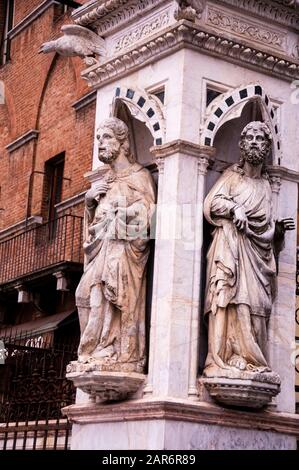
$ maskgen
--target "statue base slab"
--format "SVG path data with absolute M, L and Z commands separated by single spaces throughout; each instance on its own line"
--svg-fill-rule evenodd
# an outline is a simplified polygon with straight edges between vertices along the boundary
M 78 402 L 63 409 L 63 414 L 67 415 L 72 424 L 72 432 L 71 445 L 72 450 L 152 450 L 219 450 L 296 450 L 296 440 L 299 436 L 299 415 L 288 413 L 280 413 L 263 410 L 256 411 L 225 408 L 215 404 L 171 397 L 165 398 L 152 398 L 135 399 L 113 403 L 104 403 Z
M 126 399 L 136 393 L 145 381 L 146 375 L 134 372 L 112 371 L 102 370 L 101 365 L 96 363 L 89 363 L 85 364 L 74 361 L 67 366 L 67 372 L 66 377 L 73 382 L 75 387 L 80 389 L 89 395 L 92 401 L 101 402 L 117 401 Z
M 265 380 L 261 381 L 253 379 L 238 379 L 216 377 L 212 378 L 203 378 L 201 381 L 207 389 L 211 397 L 218 402 L 225 405 L 258 409 L 270 404 L 272 400 L 280 391 L 280 384 Z

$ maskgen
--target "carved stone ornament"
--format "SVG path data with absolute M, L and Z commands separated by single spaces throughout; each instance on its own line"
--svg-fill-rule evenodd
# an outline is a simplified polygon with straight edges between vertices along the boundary
M 94 57 L 104 56 L 106 55 L 105 40 L 92 31 L 82 26 L 70 24 L 62 26 L 61 30 L 65 35 L 55 40 L 43 43 L 39 49 L 39 53 L 45 53 L 56 52 L 63 56 L 79 56 L 85 60 L 86 65 L 90 66 L 98 62 Z
M 223 3 L 254 14 L 255 16 L 259 16 L 263 18 L 270 19 L 275 23 L 279 23 L 287 26 L 292 27 L 298 30 L 299 26 L 299 17 L 298 0 L 286 1 L 288 0 L 258 0 L 260 1 L 252 0 L 223 0 L 222 4 Z
M 264 26 L 257 22 L 232 12 L 228 12 L 218 7 L 208 7 L 207 18 L 206 23 L 211 26 L 226 32 L 232 34 L 242 37 L 246 40 L 257 42 L 264 46 L 267 45 L 281 51 L 285 50 L 287 37 L 286 33 L 264 24 Z
M 197 19 L 195 18 L 200 18 L 204 8 L 203 3 L 202 1 L 198 0 L 176 0 L 178 4 L 178 8 L 175 13 L 175 18 L 178 20 L 185 19 L 190 21 L 194 21 Z
M 219 402 L 233 406 L 260 407 L 267 405 L 280 390 L 280 377 L 271 369 L 267 356 L 267 327 L 276 293 L 277 257 L 283 246 L 285 231 L 295 229 L 294 220 L 290 218 L 275 220 L 272 201 L 272 191 L 269 177 L 265 165 L 272 143 L 272 135 L 267 124 L 260 122 L 252 122 L 247 125 L 241 133 L 240 146 L 240 162 L 227 169 L 211 189 L 205 200 L 204 207 L 205 218 L 214 226 L 212 243 L 208 253 L 207 276 L 204 313 L 208 322 L 209 346 L 202 380 L 212 397 Z
M 252 66 L 269 74 L 288 81 L 293 80 L 299 77 L 299 65 L 282 57 L 250 47 L 236 40 L 230 40 L 217 34 L 206 31 L 199 25 L 195 23 L 191 26 L 189 22 L 182 20 L 153 37 L 152 39 L 148 38 L 143 42 L 125 51 L 118 56 L 107 60 L 102 64 L 97 64 L 88 68 L 82 72 L 82 77 L 88 81 L 91 86 L 96 86 L 114 81 L 115 77 L 119 78 L 138 69 L 158 60 L 158 59 L 166 54 L 171 54 L 171 51 L 182 44 L 195 50 L 218 56 L 229 61 L 237 62 L 244 66 Z
M 255 378 L 251 377 L 246 378 L 244 373 L 244 376 L 240 378 L 240 374 L 237 379 L 227 378 L 206 378 L 203 382 L 211 397 L 221 404 L 228 405 L 232 405 L 237 407 L 254 408 L 256 409 L 261 408 L 271 402 L 272 398 L 276 396 L 280 391 L 280 380 L 277 375 L 277 382 L 271 373 L 262 379 L 267 379 L 267 381 L 261 381 L 261 375 L 257 374 Z
M 73 361 L 67 367 L 67 372 L 66 376 L 68 379 L 73 381 L 75 387 L 90 395 L 91 399 L 95 399 L 100 402 L 105 402 L 123 400 L 136 393 L 145 381 L 145 375 L 132 372 L 105 371 L 100 364 L 94 363 L 83 364 Z
M 81 331 L 81 336 L 78 352 L 78 360 L 69 364 L 67 377 L 74 381 L 75 385 L 102 400 L 121 399 L 137 390 L 144 380 L 144 366 L 146 361 L 145 328 L 146 268 L 149 253 L 149 241 L 150 225 L 155 205 L 155 185 L 149 171 L 141 166 L 130 152 L 129 131 L 125 123 L 117 118 L 108 118 L 101 123 L 97 130 L 99 160 L 104 164 L 92 186 L 85 196 L 85 222 L 83 247 L 85 256 L 84 272 L 76 291 L 76 299 Z
M 148 12 L 160 6 L 164 0 L 99 0 L 91 3 L 89 2 L 73 12 L 72 16 L 76 24 L 91 27 L 96 30 L 100 35 L 105 32 L 114 30 L 121 27 L 133 19 L 144 15 Z M 291 27 L 298 30 L 299 26 L 299 10 L 297 0 L 290 1 L 276 0 L 222 0 L 221 4 L 235 7 L 238 11 L 242 10 L 247 13 L 252 14 L 256 17 L 265 18 L 273 22 Z M 202 12 L 201 7 L 203 1 L 189 0 L 175 0 L 179 5 L 177 11 L 179 15 L 182 11 L 182 18 L 188 19 L 193 21 L 195 16 L 200 17 Z

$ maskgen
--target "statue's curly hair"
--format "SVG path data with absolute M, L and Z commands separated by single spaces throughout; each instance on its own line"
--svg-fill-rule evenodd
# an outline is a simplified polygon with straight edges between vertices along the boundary
M 111 117 L 104 120 L 99 124 L 98 128 L 102 128 L 105 127 L 112 130 L 116 138 L 121 142 L 124 149 L 125 150 L 125 154 L 128 159 L 130 163 L 135 163 L 136 160 L 134 156 L 131 154 L 130 149 L 129 135 L 129 131 L 128 127 L 125 122 L 115 117 Z
M 271 132 L 267 124 L 261 121 L 252 121 L 245 126 L 241 133 L 241 141 L 246 135 L 248 130 L 250 130 L 254 129 L 258 126 L 263 130 L 268 141 L 272 144 L 273 137 Z
M 245 160 L 243 153 L 244 149 L 244 140 L 246 135 L 248 131 L 254 129 L 258 126 L 264 133 L 267 140 L 267 144 L 266 153 L 269 154 L 272 144 L 273 137 L 271 132 L 270 129 L 266 123 L 259 121 L 253 121 L 249 123 L 243 128 L 241 134 L 239 143 L 239 147 L 241 151 L 240 161 L 239 162 L 239 166 L 243 167 Z M 266 164 L 265 160 L 263 165 L 262 172 L 262 173 L 266 172 Z

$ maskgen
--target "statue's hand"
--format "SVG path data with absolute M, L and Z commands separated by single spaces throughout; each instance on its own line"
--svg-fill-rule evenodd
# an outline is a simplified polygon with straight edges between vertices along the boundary
M 110 186 L 105 182 L 101 182 L 88 190 L 85 196 L 86 205 L 91 207 L 95 203 L 97 198 L 102 195 L 106 194 Z
M 295 223 L 293 218 L 282 218 L 284 219 L 279 219 L 276 223 L 276 224 L 278 227 L 278 229 L 284 232 L 288 230 L 294 230 L 295 228 Z
M 236 207 L 233 212 L 233 221 L 237 228 L 237 229 L 241 231 L 245 229 L 247 225 L 247 217 L 245 211 L 245 210 L 243 207 L 239 206 L 240 207 Z

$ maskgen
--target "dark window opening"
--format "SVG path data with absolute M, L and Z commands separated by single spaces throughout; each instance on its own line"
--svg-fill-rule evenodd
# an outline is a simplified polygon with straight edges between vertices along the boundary
M 162 89 L 161 89 L 153 93 L 154 97 L 155 96 L 160 100 L 162 104 L 164 104 L 165 98 L 165 92 L 164 88 Z
M 48 221 L 52 221 L 57 217 L 57 213 L 55 205 L 61 202 L 63 185 L 63 181 L 64 167 L 65 157 L 64 153 L 63 153 L 49 160 L 45 164 L 45 173 L 44 196 L 44 203 L 43 214 Z
M 209 106 L 210 103 L 222 93 L 216 90 L 211 89 L 207 88 L 206 97 L 206 106 Z
M 82 6 L 82 4 L 72 0 L 56 0 L 56 2 L 54 5 L 54 20 L 56 20 L 69 11 L 77 8 Z
M 3 0 L 3 13 L 4 11 L 3 17 L 0 17 L 0 21 L 1 43 L 1 53 L 0 64 L 3 65 L 9 61 L 11 57 L 11 42 L 8 36 L 9 31 L 13 28 L 14 4 L 14 0 Z

